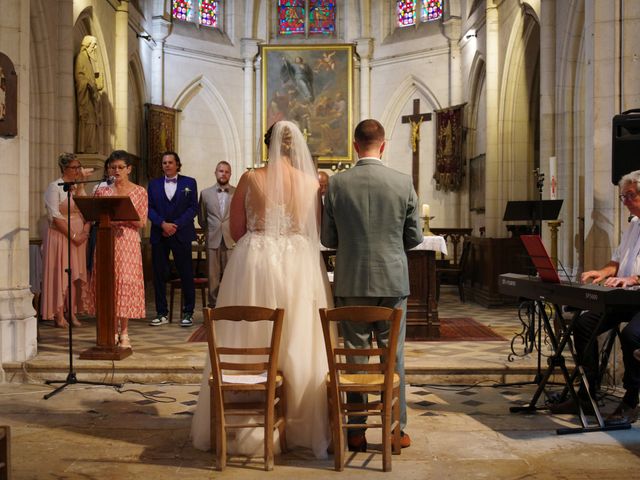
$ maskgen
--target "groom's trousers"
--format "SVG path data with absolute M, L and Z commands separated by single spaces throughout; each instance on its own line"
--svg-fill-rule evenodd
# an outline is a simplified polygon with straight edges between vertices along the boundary
M 404 364 L 404 347 L 406 332 L 406 317 L 407 297 L 335 297 L 335 307 L 352 306 L 377 306 L 391 308 L 402 308 L 401 322 L 396 353 L 396 371 L 400 378 L 400 428 L 404 431 L 407 421 Z M 371 326 L 347 322 L 340 322 L 346 348 L 371 348 L 372 332 Z M 377 341 L 381 347 L 388 344 L 390 329 L 390 322 L 376 322 L 373 329 L 376 334 Z M 348 394 L 347 401 L 350 403 L 366 403 L 366 395 L 356 393 Z M 349 423 L 366 423 L 366 417 L 349 417 Z M 357 363 L 368 363 L 368 356 L 358 356 L 351 360 Z M 348 435 L 364 434 L 364 430 L 350 429 Z

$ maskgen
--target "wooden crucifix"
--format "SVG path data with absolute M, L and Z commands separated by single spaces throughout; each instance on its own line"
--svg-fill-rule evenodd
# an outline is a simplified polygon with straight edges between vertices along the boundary
M 432 116 L 431 113 L 419 113 L 420 107 L 420 99 L 413 99 L 413 111 L 412 115 L 404 115 L 401 118 L 403 124 L 409 123 L 411 127 L 411 136 L 413 156 L 412 157 L 412 170 L 413 184 L 416 191 L 419 195 L 419 154 L 420 132 L 420 126 L 423 121 L 430 121 Z

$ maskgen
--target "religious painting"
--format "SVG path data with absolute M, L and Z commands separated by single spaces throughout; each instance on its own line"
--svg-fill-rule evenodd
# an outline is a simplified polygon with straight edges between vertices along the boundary
M 8 137 L 17 135 L 17 75 L 13 63 L 8 56 L 0 52 L 0 136 Z
M 469 205 L 470 211 L 475 211 L 479 213 L 484 212 L 485 208 L 485 154 L 481 154 L 469 160 Z
M 464 176 L 464 161 L 462 149 L 463 143 L 463 131 L 462 122 L 465 104 L 459 105 L 436 111 L 436 168 L 433 177 L 436 181 L 436 189 L 446 191 L 458 191 L 462 184 L 462 180 Z
M 175 122 L 176 114 L 178 110 L 164 106 L 149 104 L 145 104 L 147 111 L 147 175 L 150 180 L 163 175 L 162 166 L 162 154 L 167 151 L 175 151 Z
M 340 162 L 352 163 L 352 119 L 353 47 L 349 45 L 327 45 L 318 46 L 265 46 L 261 48 L 263 65 L 262 88 L 262 134 L 278 120 L 288 120 L 297 124 L 305 137 L 312 155 L 318 162 L 318 166 L 326 166 Z M 266 150 L 263 145 L 262 156 L 266 160 Z

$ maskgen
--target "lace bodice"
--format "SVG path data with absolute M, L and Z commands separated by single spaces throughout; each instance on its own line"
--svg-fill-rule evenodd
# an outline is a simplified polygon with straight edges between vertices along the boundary
M 281 193 L 281 199 L 266 191 L 266 171 L 253 170 L 247 174 L 249 181 L 245 201 L 245 208 L 248 232 L 264 232 L 268 234 L 286 235 L 295 234 L 306 234 L 307 225 L 311 222 L 316 225 L 316 208 L 317 186 L 308 180 L 307 176 L 293 169 L 288 172 L 289 176 Z M 295 185 L 293 189 L 288 186 Z M 317 234 L 317 230 L 311 233 Z

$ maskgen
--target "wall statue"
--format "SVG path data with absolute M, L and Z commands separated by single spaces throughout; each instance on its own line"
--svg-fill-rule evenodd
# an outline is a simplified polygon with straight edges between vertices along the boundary
M 81 43 L 81 47 L 75 61 L 74 75 L 75 81 L 77 110 L 78 116 L 76 153 L 98 153 L 98 128 L 101 123 L 101 115 L 100 100 L 101 92 L 104 88 L 104 81 L 103 74 L 99 70 L 97 51 L 97 38 L 86 34 Z

